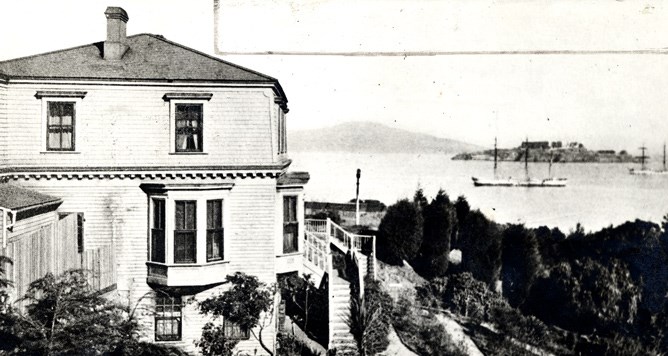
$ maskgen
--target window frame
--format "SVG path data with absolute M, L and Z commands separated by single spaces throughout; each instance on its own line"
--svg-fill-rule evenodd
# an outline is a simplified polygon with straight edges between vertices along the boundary
M 148 262 L 166 263 L 167 259 L 167 201 L 166 197 L 152 196 L 154 197 L 150 197 L 149 235 Z M 155 253 L 154 238 L 154 231 L 158 231 L 162 232 L 162 261 L 155 260 L 154 251 Z M 163 225 L 161 229 L 155 226 L 156 201 L 160 201 L 162 205 L 162 218 L 161 220 Z
M 174 123 L 175 129 L 174 149 L 176 153 L 200 153 L 204 152 L 204 103 L 180 103 L 178 102 L 174 104 Z M 179 107 L 199 107 L 199 115 L 196 120 L 197 124 L 196 126 L 179 126 L 177 122 L 182 121 L 190 123 L 194 120 L 187 118 L 179 118 Z M 191 136 L 196 138 L 196 147 L 191 149 L 189 148 L 179 148 L 179 135 Z M 186 137 L 186 146 L 189 144 Z M 190 111 L 186 110 L 187 114 Z
M 163 96 L 164 100 L 169 102 L 169 124 L 170 128 L 169 149 L 169 154 L 184 155 L 190 155 L 207 154 L 206 147 L 208 147 L 208 132 L 211 130 L 205 130 L 204 125 L 208 122 L 207 118 L 208 108 L 208 102 L 211 98 L 213 94 L 209 93 L 168 93 Z M 198 151 L 190 150 L 185 151 L 177 149 L 177 138 L 176 111 L 177 105 L 202 105 L 202 113 L 200 122 L 201 138 L 200 146 L 201 150 Z
M 224 219 L 224 199 L 206 199 L 206 212 L 207 216 L 206 229 L 206 262 L 211 262 L 224 260 L 225 252 L 224 244 L 225 246 Z M 220 202 L 220 226 L 210 226 L 210 203 L 216 203 Z M 217 257 L 214 253 L 213 248 L 213 241 L 218 235 L 220 233 L 220 241 L 218 241 L 218 252 Z M 209 252 L 211 245 L 211 255 Z M 214 236 L 210 239 L 211 234 Z M 213 225 L 217 225 L 215 222 Z
M 77 119 L 76 121 L 77 114 L 76 101 L 70 100 L 47 100 L 46 109 L 46 130 L 45 143 L 46 151 L 51 152 L 58 152 L 62 151 L 67 152 L 72 152 L 76 151 L 76 127 Z M 60 120 L 59 124 L 50 124 L 51 114 L 51 107 L 57 105 L 65 105 L 69 103 L 72 107 L 71 121 L 69 125 L 64 125 L 62 122 L 63 115 L 56 116 Z M 59 138 L 59 147 L 50 147 L 50 135 L 53 133 L 57 133 Z M 70 133 L 70 148 L 63 148 L 63 138 L 65 133 Z
M 87 96 L 87 91 L 65 91 L 57 90 L 53 91 L 43 90 L 38 90 L 34 96 L 41 101 L 41 126 L 40 145 L 41 153 L 56 154 L 77 154 L 81 148 L 81 140 L 76 139 L 83 137 L 79 129 L 81 128 L 83 100 Z M 72 129 L 72 149 L 63 150 L 53 149 L 48 149 L 48 116 L 49 112 L 48 108 L 50 102 L 67 102 L 74 103 Z
M 163 295 L 159 291 L 155 298 L 154 319 L 154 340 L 157 342 L 161 342 L 178 341 L 182 340 L 183 334 L 183 311 L 184 305 L 182 296 L 178 295 Z M 159 325 L 159 321 L 169 321 L 177 323 L 177 332 L 168 334 L 158 334 Z M 167 307 L 171 308 L 168 316 L 158 314 L 160 313 L 167 313 L 163 309 Z M 160 302 L 168 300 L 170 303 Z M 162 312 L 159 311 L 159 308 L 163 308 Z M 174 329 L 172 323 L 172 332 Z M 179 309 L 176 312 L 175 309 Z M 165 335 L 169 335 L 166 338 Z
M 196 264 L 198 260 L 197 252 L 198 238 L 198 221 L 201 220 L 197 218 L 198 210 L 198 200 L 193 200 L 179 199 L 173 201 L 174 207 L 174 227 L 172 232 L 173 264 Z M 178 251 L 177 246 L 177 234 L 183 234 L 183 236 L 189 235 L 193 245 L 192 254 L 192 260 L 186 258 L 188 250 L 186 245 L 183 250 L 185 253 L 183 259 L 177 259 L 177 255 Z M 184 204 L 183 217 L 183 229 L 178 229 L 178 221 L 176 217 L 177 213 L 177 204 L 182 203 Z M 195 228 L 188 229 L 188 214 L 187 209 L 190 204 L 195 208 L 190 215 L 193 217 L 192 226 Z
M 300 230 L 299 215 L 299 195 L 295 194 L 284 194 L 281 201 L 282 235 L 282 246 L 283 244 L 282 253 L 285 254 L 294 253 L 299 251 L 299 234 Z M 286 222 L 286 217 L 289 219 L 289 215 L 286 211 L 286 199 L 292 199 L 294 203 L 293 213 L 294 211 L 294 220 L 287 220 Z M 286 241 L 286 229 L 293 229 L 294 233 L 292 244 Z

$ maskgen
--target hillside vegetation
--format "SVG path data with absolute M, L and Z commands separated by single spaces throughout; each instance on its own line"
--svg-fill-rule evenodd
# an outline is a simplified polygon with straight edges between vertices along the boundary
M 376 233 L 378 258 L 390 264 L 401 265 L 406 260 L 425 281 L 416 284 L 417 293 L 397 305 L 428 310 L 446 310 L 460 324 L 484 354 L 527 355 L 547 353 L 557 355 L 643 355 L 668 353 L 668 215 L 661 224 L 637 220 L 589 233 L 579 224 L 575 230 L 565 233 L 556 228 L 530 228 L 516 224 L 501 225 L 490 220 L 478 210 L 471 210 L 464 196 L 453 201 L 441 190 L 430 202 L 419 189 L 412 200 L 404 199 L 389 207 Z M 424 330 L 417 327 L 397 328 L 402 339 L 419 340 Z M 399 290 L 407 290 L 405 279 L 389 279 L 387 284 Z M 443 340 L 424 339 L 433 342 L 423 347 L 442 347 Z M 408 309 L 398 313 L 408 315 Z

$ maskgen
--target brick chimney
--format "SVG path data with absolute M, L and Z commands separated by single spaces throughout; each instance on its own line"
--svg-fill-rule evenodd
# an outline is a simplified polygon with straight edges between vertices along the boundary
M 103 56 L 105 60 L 120 60 L 128 49 L 126 37 L 126 24 L 129 18 L 125 10 L 119 7 L 107 7 L 105 13 L 107 20 L 107 37 L 104 45 Z

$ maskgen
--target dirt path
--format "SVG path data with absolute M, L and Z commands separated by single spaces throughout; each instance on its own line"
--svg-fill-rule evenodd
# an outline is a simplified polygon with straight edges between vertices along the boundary
M 469 356 L 485 356 L 478 348 L 468 335 L 465 334 L 462 326 L 448 316 L 443 314 L 436 314 L 437 319 L 442 323 L 454 342 L 463 346 Z
M 396 333 L 393 327 L 391 327 L 388 337 L 390 343 L 387 349 L 379 355 L 386 356 L 420 356 L 406 347 L 401 341 L 399 337 Z

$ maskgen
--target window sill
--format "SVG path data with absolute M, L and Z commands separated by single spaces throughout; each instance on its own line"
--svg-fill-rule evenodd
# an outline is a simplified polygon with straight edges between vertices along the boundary
M 170 152 L 169 155 L 208 155 L 208 153 L 206 152 Z
M 81 152 L 79 151 L 41 151 L 40 154 L 81 154 Z
M 169 268 L 175 267 L 177 268 L 182 267 L 186 268 L 191 267 L 198 267 L 209 266 L 213 265 L 229 263 L 231 261 L 229 260 L 216 260 L 214 261 L 209 262 L 198 264 L 200 263 L 175 263 L 169 264 L 158 262 L 148 261 L 145 263 L 150 264 L 157 265 L 167 267 L 171 267 Z
M 275 256 L 278 257 L 288 257 L 302 255 L 303 253 L 304 252 L 296 251 L 295 252 L 291 252 L 283 253 Z

